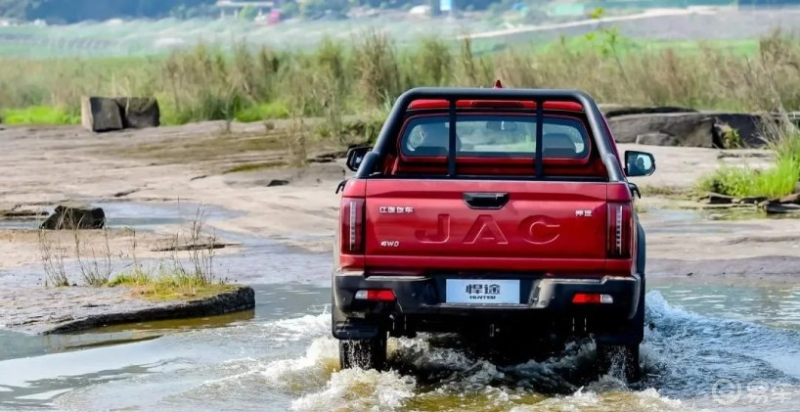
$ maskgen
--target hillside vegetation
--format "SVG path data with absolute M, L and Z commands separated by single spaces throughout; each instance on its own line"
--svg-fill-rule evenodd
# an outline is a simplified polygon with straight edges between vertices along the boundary
M 0 59 L 0 105 L 8 123 L 10 114 L 24 118 L 29 107 L 58 122 L 76 118 L 81 94 L 157 96 L 161 102 L 166 124 L 215 119 L 257 120 L 291 115 L 320 116 L 330 112 L 345 114 L 382 109 L 407 88 L 424 85 L 490 86 L 498 77 L 510 86 L 584 88 L 600 102 L 660 105 L 677 105 L 713 109 L 752 110 L 800 109 L 800 43 L 794 38 L 778 33 L 760 39 L 753 55 L 701 44 L 691 51 L 664 46 L 654 50 L 631 51 L 626 40 L 611 32 L 600 32 L 577 40 L 584 45 L 577 48 L 575 39 L 541 47 L 519 46 L 494 54 L 475 54 L 469 39 L 452 48 L 451 42 L 433 38 L 421 39 L 416 49 L 398 49 L 390 38 L 375 31 L 358 36 L 355 42 L 326 40 L 312 52 L 278 51 L 267 48 L 252 48 L 240 43 L 230 54 L 207 44 L 161 57 L 97 59 Z M 25 122 L 37 122 L 32 114 Z

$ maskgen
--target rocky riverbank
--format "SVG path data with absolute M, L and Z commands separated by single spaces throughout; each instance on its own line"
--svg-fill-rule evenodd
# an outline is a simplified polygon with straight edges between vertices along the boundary
M 233 124 L 229 133 L 222 123 L 211 122 L 180 127 L 165 127 L 96 135 L 76 127 L 8 128 L 0 132 L 0 186 L 9 210 L 50 210 L 64 201 L 148 205 L 204 204 L 224 211 L 224 216 L 206 222 L 206 227 L 226 234 L 285 244 L 315 254 L 329 252 L 336 226 L 339 200 L 335 187 L 347 174 L 341 159 L 325 154 L 342 150 L 334 145 L 316 145 L 303 148 L 309 162 L 305 167 L 287 167 L 297 150 L 279 136 L 264 135 L 264 124 Z M 657 172 L 652 176 L 634 180 L 642 187 L 643 197 L 639 202 L 640 214 L 648 234 L 648 271 L 650 276 L 707 277 L 723 281 L 733 276 L 755 278 L 766 276 L 790 281 L 800 265 L 800 240 L 793 235 L 800 232 L 800 221 L 789 219 L 773 220 L 756 213 L 734 214 L 697 210 L 704 205 L 681 196 L 702 177 L 724 164 L 747 164 L 758 167 L 770 164 L 770 152 L 762 149 L 723 150 L 710 148 L 658 146 L 622 143 L 620 150 L 647 150 L 657 157 Z M 203 300 L 187 303 L 148 300 L 131 293 L 131 286 L 44 288 L 38 231 L 0 224 L 0 323 L 9 328 L 39 333 L 59 332 L 111 322 L 143 320 L 134 313 L 182 316 L 192 313 L 205 315 L 252 308 L 253 296 L 246 287 L 220 291 L 241 300 L 211 297 L 207 302 L 220 310 L 208 309 Z M 166 256 L 155 245 L 176 228 L 174 223 L 156 219 L 138 234 L 142 260 L 157 260 Z M 125 268 L 125 251 L 130 239 L 111 225 L 110 250 L 115 262 Z M 253 280 L 236 271 L 225 275 L 230 286 Z M 73 271 L 69 275 L 74 283 L 80 283 L 79 266 L 75 266 L 75 255 L 64 258 Z M 221 249 L 219 253 L 234 255 L 248 251 L 247 247 Z M 330 268 L 311 267 L 306 270 L 324 272 Z

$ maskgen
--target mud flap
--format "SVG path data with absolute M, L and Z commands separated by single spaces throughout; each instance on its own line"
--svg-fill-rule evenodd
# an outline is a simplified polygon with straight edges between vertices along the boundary
M 342 322 L 338 322 L 334 321 L 332 333 L 335 338 L 342 340 L 363 340 L 374 339 L 378 337 L 380 332 L 380 328 L 379 325 L 369 322 L 362 322 L 358 320 L 353 320 L 349 319 Z

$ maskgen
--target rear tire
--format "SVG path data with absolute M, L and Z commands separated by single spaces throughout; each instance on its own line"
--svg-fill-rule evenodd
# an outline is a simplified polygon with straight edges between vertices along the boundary
M 597 354 L 601 370 L 601 374 L 606 374 L 621 367 L 623 375 L 623 379 L 627 382 L 637 382 L 641 379 L 640 352 L 640 345 L 597 345 Z
M 387 354 L 387 341 L 385 337 L 363 340 L 339 340 L 339 349 L 340 365 L 341 369 L 350 369 L 359 368 L 364 370 L 375 369 L 379 371 L 385 369 Z

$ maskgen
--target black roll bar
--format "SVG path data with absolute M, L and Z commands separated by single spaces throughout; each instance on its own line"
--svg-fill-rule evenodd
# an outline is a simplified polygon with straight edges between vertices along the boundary
M 383 158 L 395 140 L 410 105 L 413 101 L 425 99 L 438 100 L 445 100 L 449 102 L 449 129 L 448 176 L 455 176 L 456 168 L 456 132 L 455 128 L 456 118 L 456 102 L 460 100 L 517 101 L 530 101 L 536 103 L 536 116 L 537 120 L 535 165 L 537 178 L 543 177 L 542 149 L 543 140 L 542 123 L 545 101 L 577 102 L 582 106 L 587 117 L 590 129 L 601 158 L 608 172 L 610 182 L 626 182 L 625 178 L 610 142 L 611 137 L 606 132 L 601 112 L 592 97 L 583 91 L 563 89 L 535 89 L 513 88 L 506 89 L 484 88 L 418 87 L 404 92 L 396 101 L 386 121 L 382 127 L 372 152 L 365 156 L 355 176 L 357 178 L 367 178 L 375 168 L 376 162 Z

